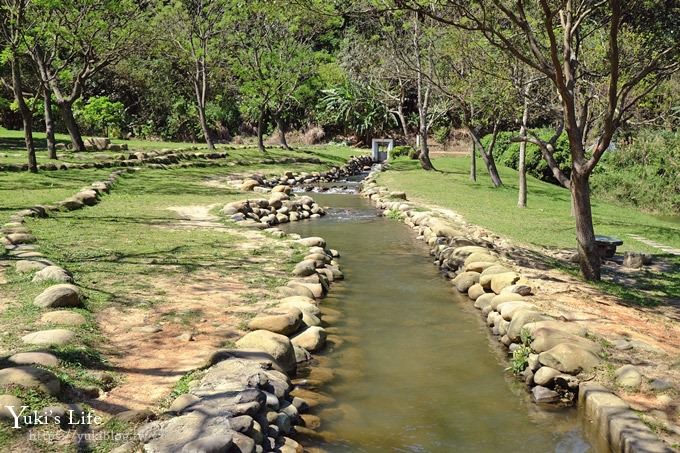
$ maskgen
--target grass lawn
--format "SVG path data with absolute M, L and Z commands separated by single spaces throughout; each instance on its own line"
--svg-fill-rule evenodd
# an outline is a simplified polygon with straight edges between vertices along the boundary
M 441 157 L 434 160 L 434 164 L 442 172 L 423 172 L 416 161 L 401 159 L 392 162 L 389 171 L 380 175 L 379 182 L 393 189 L 405 190 L 411 199 L 454 210 L 464 216 L 466 220 L 522 243 L 548 247 L 575 248 L 575 230 L 574 221 L 570 214 L 570 195 L 568 190 L 528 177 L 528 207 L 524 209 L 517 208 L 517 171 L 500 166 L 499 170 L 505 186 L 494 189 L 484 168 L 480 169 L 476 183 L 469 180 L 469 157 Z M 625 243 L 619 250 L 642 251 L 658 255 L 664 252 L 632 239 L 627 234 L 636 234 L 676 248 L 680 248 L 680 221 L 665 220 L 629 207 L 623 207 L 593 199 L 593 215 L 596 234 L 620 237 Z M 648 292 L 632 294 L 614 284 L 602 283 L 608 290 L 642 302 L 652 296 L 680 298 L 680 257 L 665 255 L 675 270 L 664 274 L 640 275 L 641 288 Z

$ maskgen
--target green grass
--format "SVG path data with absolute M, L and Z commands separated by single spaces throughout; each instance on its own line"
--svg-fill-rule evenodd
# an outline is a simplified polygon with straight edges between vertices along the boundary
M 484 169 L 479 172 L 477 183 L 469 180 L 469 157 L 443 157 L 435 159 L 434 164 L 442 172 L 422 172 L 417 161 L 402 159 L 392 161 L 390 171 L 380 174 L 379 182 L 395 190 L 404 190 L 411 199 L 454 210 L 465 217 L 467 221 L 484 227 L 521 243 L 554 248 L 575 248 L 575 230 L 574 221 L 570 214 L 570 194 L 566 189 L 528 177 L 528 207 L 524 209 L 517 208 L 517 171 L 504 167 L 498 168 L 505 185 L 499 188 L 493 188 Z M 658 218 L 629 207 L 624 207 L 593 199 L 593 216 L 596 233 L 619 237 L 625 242 L 620 251 L 642 251 L 662 256 L 670 266 L 669 272 L 642 272 L 636 275 L 636 288 L 603 281 L 600 286 L 607 291 L 638 303 L 647 303 L 669 298 L 674 299 L 680 298 L 680 258 L 659 254 L 663 252 L 632 239 L 627 234 L 636 234 L 676 248 L 680 248 L 680 217 L 677 222 Z

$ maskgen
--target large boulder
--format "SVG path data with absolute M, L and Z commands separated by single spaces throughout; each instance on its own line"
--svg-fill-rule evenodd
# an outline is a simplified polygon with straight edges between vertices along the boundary
M 484 289 L 480 284 L 477 283 L 473 285 L 468 289 L 468 297 L 471 299 L 476 301 L 479 297 L 485 294 L 485 290 Z
M 49 330 L 38 331 L 23 336 L 21 339 L 25 344 L 42 345 L 46 346 L 51 345 L 64 345 L 72 342 L 75 338 L 74 332 L 66 329 L 51 329 Z
M 462 272 L 451 281 L 458 291 L 462 293 L 466 293 L 470 287 L 474 285 L 479 282 L 480 274 L 477 272 Z
M 497 257 L 487 252 L 477 252 L 469 255 L 464 261 L 464 266 L 468 266 L 474 263 L 484 262 L 493 263 L 488 266 L 484 267 L 486 268 L 490 267 L 499 260 Z
M 70 284 L 59 284 L 47 288 L 34 299 L 34 304 L 40 307 L 46 308 L 69 307 L 81 307 L 83 302 L 83 294 L 77 286 Z
M 28 273 L 32 272 L 39 271 L 51 265 L 50 261 L 44 260 L 19 260 L 15 262 L 15 268 L 16 272 L 21 273 Z
M 296 359 L 292 343 L 286 336 L 278 334 L 265 330 L 258 330 L 249 333 L 236 342 L 236 346 L 241 349 L 251 349 L 263 351 L 272 357 L 285 372 L 291 372 L 295 370 L 296 366 Z
M 53 396 L 58 395 L 61 389 L 60 381 L 55 375 L 48 371 L 43 369 L 30 366 L 21 366 L 17 367 L 13 367 L 0 370 L 0 387 L 4 387 L 13 385 L 29 389 L 36 389 Z
M 310 247 L 320 247 L 325 248 L 326 246 L 326 242 L 323 238 L 319 237 L 306 237 L 298 240 L 297 242 L 305 246 Z
M 303 348 L 310 352 L 314 352 L 319 350 L 324 347 L 327 336 L 325 329 L 317 326 L 313 326 L 306 329 L 302 332 L 291 339 L 292 344 Z
M 260 184 L 257 180 L 251 179 L 248 179 L 244 180 L 240 187 L 242 191 L 253 191 L 255 187 L 260 185 Z
M 565 343 L 561 343 L 549 350 L 540 353 L 538 359 L 541 364 L 558 370 L 564 373 L 576 375 L 581 372 L 587 372 L 598 366 L 601 362 L 600 358 L 595 354 L 574 344 Z
M 499 304 L 496 309 L 506 321 L 511 321 L 515 313 L 521 310 L 539 310 L 534 304 L 528 302 L 520 301 L 512 301 Z
M 506 334 L 512 342 L 516 342 L 520 340 L 522 330 L 526 324 L 534 322 L 553 319 L 544 314 L 533 309 L 527 310 L 520 310 L 514 313 L 507 330 Z
M 535 352 L 540 353 L 549 350 L 562 343 L 567 343 L 581 348 L 596 354 L 601 353 L 601 346 L 594 342 L 585 338 L 575 335 L 565 331 L 547 327 L 533 330 L 531 333 L 533 339 L 531 346 Z
M 265 330 L 279 334 L 288 336 L 298 331 L 302 323 L 303 314 L 299 308 L 291 307 L 286 313 L 261 316 L 258 316 L 252 319 L 248 324 L 248 328 L 251 330 Z
M 315 261 L 310 259 L 306 259 L 296 264 L 292 272 L 294 276 L 303 277 L 315 274 L 316 270 Z
M 22 352 L 14 354 L 7 359 L 9 362 L 15 365 L 38 365 L 48 367 L 56 367 L 59 363 L 59 359 L 55 355 L 48 352 L 42 352 L 39 351 L 35 352 Z
M 73 283 L 73 277 L 69 272 L 62 268 L 58 266 L 47 266 L 35 274 L 32 280 L 35 283 L 39 283 L 49 281 L 69 283 Z
M 495 274 L 491 276 L 490 284 L 490 288 L 495 294 L 500 294 L 503 289 L 516 283 L 520 279 L 520 275 L 514 272 L 507 272 L 505 273 Z

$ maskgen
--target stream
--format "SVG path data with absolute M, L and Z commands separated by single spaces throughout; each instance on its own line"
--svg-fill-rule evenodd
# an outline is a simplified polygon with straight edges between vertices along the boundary
M 507 365 L 504 352 L 489 332 L 477 311 L 466 297 L 457 293 L 432 264 L 427 246 L 416 239 L 413 231 L 401 222 L 377 216 L 369 201 L 354 194 L 311 194 L 320 205 L 329 207 L 328 216 L 312 221 L 281 225 L 282 229 L 305 236 L 320 236 L 341 253 L 340 264 L 347 280 L 334 283 L 328 296 L 319 306 L 338 311 L 342 315 L 331 325 L 344 341 L 326 349 L 320 358 L 322 365 L 336 371 L 333 381 L 312 389 L 330 395 L 334 402 L 314 408 L 313 412 L 321 417 L 321 440 L 301 439 L 306 447 L 319 447 L 328 452 L 592 452 L 580 426 L 575 409 L 542 409 L 531 402 L 523 384 L 503 370 Z

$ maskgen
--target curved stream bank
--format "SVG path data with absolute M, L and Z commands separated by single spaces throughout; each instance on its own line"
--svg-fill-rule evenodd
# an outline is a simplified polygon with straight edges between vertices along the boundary
M 346 282 L 337 283 L 321 307 L 341 313 L 332 323 L 334 335 L 329 337 L 329 346 L 318 361 L 324 368 L 333 370 L 334 377 L 324 384 L 311 383 L 309 389 L 331 397 L 312 410 L 322 418 L 319 439 L 300 439 L 306 448 L 318 446 L 329 452 L 452 452 L 518 451 L 537 452 L 592 452 L 581 431 L 575 410 L 544 411 L 530 401 L 521 384 L 504 372 L 504 352 L 491 341 L 485 325 L 466 298 L 456 293 L 430 262 L 428 246 L 416 240 L 411 230 L 403 223 L 376 216 L 375 208 L 357 195 L 313 195 L 317 203 L 330 208 L 327 216 L 314 222 L 287 224 L 283 229 L 306 236 L 321 236 L 341 252 Z

